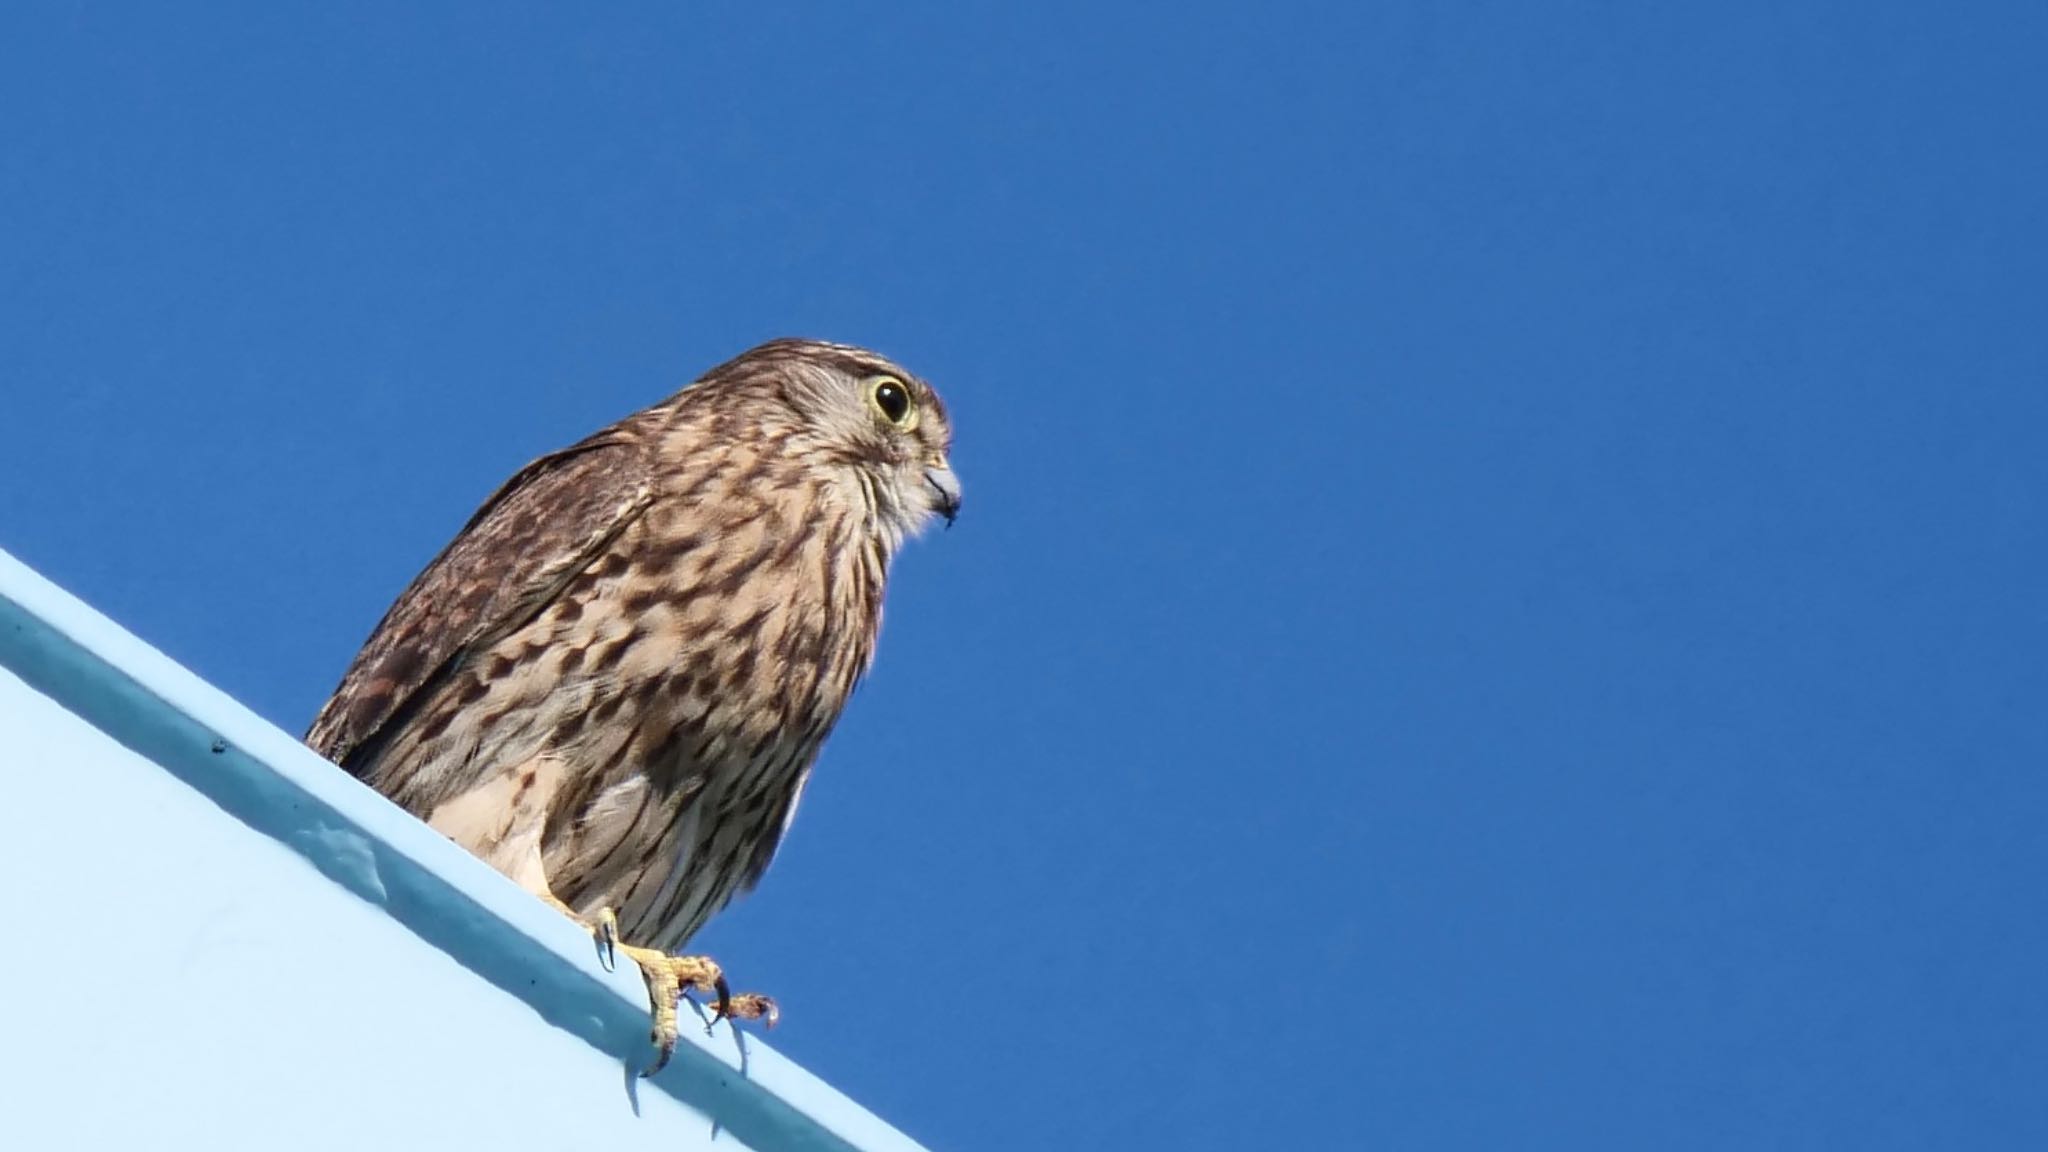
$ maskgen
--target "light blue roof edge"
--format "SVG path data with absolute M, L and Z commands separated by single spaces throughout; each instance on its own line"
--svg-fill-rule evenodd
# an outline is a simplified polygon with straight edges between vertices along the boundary
M 602 972 L 587 934 L 492 870 L 248 709 L 0 549 L 0 665 L 106 734 L 161 766 L 252 828 L 304 856 L 329 878 L 379 906 L 416 935 L 507 993 L 529 1003 L 544 1020 L 636 1068 L 651 1058 L 645 990 L 629 963 L 618 973 Z M 715 1118 L 738 1140 L 763 1152 L 785 1149 L 923 1152 L 915 1142 L 745 1032 L 720 1024 L 712 1034 L 689 1026 L 685 1015 L 682 1041 L 668 1069 L 644 1082 Z

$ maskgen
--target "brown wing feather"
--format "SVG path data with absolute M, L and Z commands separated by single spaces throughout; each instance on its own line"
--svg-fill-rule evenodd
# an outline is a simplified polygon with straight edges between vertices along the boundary
M 309 729 L 305 743 L 361 776 L 385 739 L 438 684 L 462 668 L 468 658 L 529 621 L 645 509 L 653 496 L 646 440 L 632 419 L 528 464 L 486 501 L 452 542 L 416 578 L 382 619 Z

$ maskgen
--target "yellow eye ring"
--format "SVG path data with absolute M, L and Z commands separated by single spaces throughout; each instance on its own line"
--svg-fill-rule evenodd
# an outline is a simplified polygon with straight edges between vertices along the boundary
M 869 400 L 885 421 L 899 428 L 907 429 L 914 427 L 917 413 L 916 407 L 909 388 L 901 381 L 891 376 L 880 376 L 869 381 Z

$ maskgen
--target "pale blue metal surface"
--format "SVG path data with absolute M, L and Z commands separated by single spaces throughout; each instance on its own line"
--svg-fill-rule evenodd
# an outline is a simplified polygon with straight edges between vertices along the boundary
M 0 968 L 0 1147 L 61 1147 L 526 1148 L 799 1149 L 916 1152 L 918 1145 L 747 1034 L 689 1026 L 671 1067 L 650 1081 L 632 1075 L 649 1057 L 644 989 L 633 971 L 604 973 L 582 931 L 300 744 L 0 551 L 0 770 L 6 801 L 0 872 L 10 879 L 11 924 Z

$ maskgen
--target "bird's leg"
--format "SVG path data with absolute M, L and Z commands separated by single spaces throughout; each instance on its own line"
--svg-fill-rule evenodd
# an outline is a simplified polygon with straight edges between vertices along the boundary
M 594 938 L 601 966 L 607 971 L 614 971 L 617 942 L 617 928 L 615 915 L 609 907 L 603 908 L 596 918 L 586 918 L 551 892 L 544 890 L 536 894 L 545 902 L 590 932 Z
M 621 944 L 617 947 L 640 967 L 647 986 L 653 1013 L 650 1040 L 657 1048 L 657 1059 L 642 1075 L 651 1076 L 667 1064 L 679 1039 L 679 1003 L 684 995 L 693 992 L 708 999 L 714 1010 L 707 1034 L 719 1019 L 758 1019 L 771 1029 L 779 1018 L 779 1010 L 772 998 L 756 993 L 732 993 L 720 966 L 707 956 L 670 955 L 657 950 Z
M 671 956 L 654 949 L 635 947 L 620 940 L 616 914 L 608 906 L 587 917 L 554 894 L 541 848 L 550 809 L 563 768 L 556 757 L 543 753 L 504 772 L 473 791 L 439 805 L 429 817 L 429 824 L 482 858 L 536 896 L 592 933 L 603 968 L 613 971 L 618 953 L 623 952 L 641 968 L 649 993 L 653 1019 L 651 1039 L 660 1054 L 645 1074 L 651 1075 L 668 1063 L 678 1039 L 678 1009 L 681 996 L 692 991 L 713 1004 L 712 1025 L 720 1019 L 758 1019 L 771 1028 L 779 1015 L 773 1000 L 758 994 L 732 995 L 720 967 L 706 956 Z
M 653 949 L 626 944 L 619 940 L 616 913 L 609 907 L 602 908 L 594 917 L 586 918 L 550 893 L 543 893 L 544 900 L 590 930 L 597 944 L 600 961 L 608 971 L 614 968 L 616 954 L 623 953 L 641 969 L 648 991 L 652 1013 L 650 1040 L 657 1049 L 657 1059 L 641 1075 L 652 1076 L 668 1064 L 679 1038 L 679 1004 L 684 994 L 693 991 L 713 1005 L 712 1026 L 722 1019 L 759 1019 L 769 1029 L 779 1020 L 779 1009 L 771 997 L 756 993 L 732 993 L 720 966 L 707 956 L 672 955 Z

